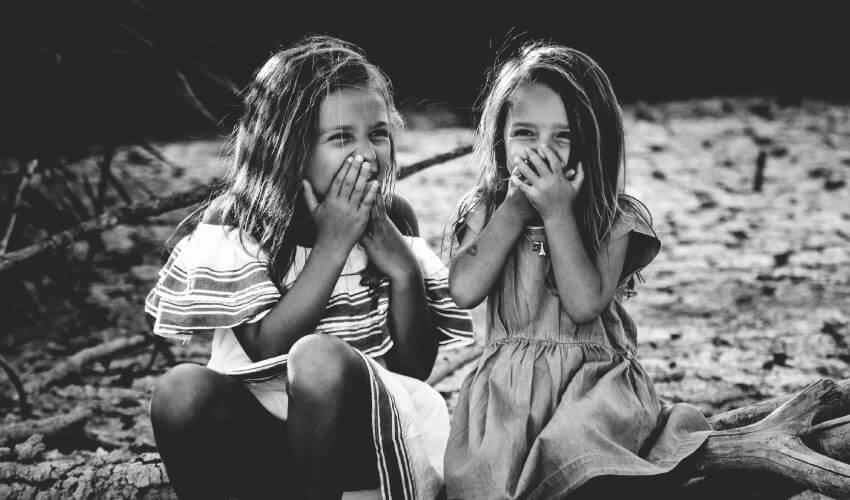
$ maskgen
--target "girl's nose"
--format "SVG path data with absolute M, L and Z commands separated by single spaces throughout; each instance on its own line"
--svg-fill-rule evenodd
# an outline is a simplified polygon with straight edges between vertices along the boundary
M 364 161 L 374 162 L 377 158 L 377 154 L 374 148 L 370 147 L 360 147 L 355 151 L 355 155 L 359 154 L 363 156 Z

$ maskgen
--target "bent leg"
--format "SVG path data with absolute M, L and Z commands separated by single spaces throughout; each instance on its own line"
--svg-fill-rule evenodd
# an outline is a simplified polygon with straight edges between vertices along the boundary
M 232 378 L 199 365 L 183 364 L 173 368 L 160 378 L 155 389 L 151 405 L 151 419 L 157 446 L 164 461 L 169 478 L 181 499 L 205 498 L 227 498 L 234 494 L 244 498 L 279 497 L 285 485 L 281 476 L 288 468 L 288 453 L 286 423 L 269 414 L 244 385 Z
M 341 340 L 327 335 L 316 334 L 306 336 L 295 343 L 290 351 L 288 362 L 289 411 L 287 425 L 289 433 L 295 477 L 300 484 L 299 498 L 339 499 L 343 490 L 373 488 L 378 485 L 377 464 L 371 425 L 371 396 L 368 370 L 359 354 L 350 346 Z

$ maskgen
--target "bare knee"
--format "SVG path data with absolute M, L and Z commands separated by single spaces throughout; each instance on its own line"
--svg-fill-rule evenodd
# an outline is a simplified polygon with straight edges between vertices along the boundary
M 217 394 L 220 383 L 219 374 L 205 367 L 194 364 L 187 363 L 176 366 L 168 371 L 160 378 L 155 387 L 151 403 L 151 420 L 155 430 L 177 432 L 189 429 L 201 422 L 204 417 L 210 414 L 209 410 Z
M 313 400 L 319 399 L 338 398 L 345 394 L 352 383 L 356 382 L 362 362 L 350 346 L 340 339 L 324 334 L 312 334 L 301 338 L 292 347 L 289 353 L 287 375 L 290 396 L 302 400 L 308 399 Z

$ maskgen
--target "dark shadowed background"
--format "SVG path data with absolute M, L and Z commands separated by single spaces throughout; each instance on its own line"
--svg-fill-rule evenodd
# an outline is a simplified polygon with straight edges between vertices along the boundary
M 241 89 L 252 73 L 275 48 L 314 32 L 336 35 L 359 44 L 393 79 L 401 107 L 406 110 L 451 109 L 462 125 L 473 122 L 473 103 L 483 84 L 484 75 L 501 48 L 536 36 L 561 42 L 588 52 L 607 70 L 623 102 L 717 95 L 756 95 L 776 97 L 780 104 L 795 104 L 804 96 L 843 100 L 850 97 L 850 78 L 846 69 L 846 43 L 836 3 L 788 6 L 754 3 L 693 2 L 663 5 L 642 2 L 629 5 L 569 2 L 558 2 L 557 7 L 527 3 L 475 8 L 465 4 L 410 3 L 337 5 L 317 2 L 230 2 L 118 0 L 97 2 L 11 2 L 3 5 L 0 18 L 0 45 L 3 56 L 0 95 L 2 151 L 18 154 L 56 142 L 93 143 L 144 136 L 168 137 L 214 129 L 226 132 L 238 110 L 234 96 L 206 77 L 204 71 L 226 76 Z M 186 84 L 213 117 L 205 117 L 174 95 L 186 94 Z

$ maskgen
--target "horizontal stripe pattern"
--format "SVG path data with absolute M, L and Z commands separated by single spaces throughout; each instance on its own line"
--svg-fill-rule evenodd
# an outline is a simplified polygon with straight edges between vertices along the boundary
M 272 283 L 268 270 L 268 259 L 253 239 L 246 237 L 240 239 L 235 228 L 201 223 L 193 234 L 184 238 L 176 246 L 160 273 L 158 282 L 145 299 L 145 311 L 155 318 L 154 334 L 186 340 L 196 333 L 229 328 L 248 322 L 260 321 L 278 301 L 287 288 L 291 287 L 306 262 L 310 249 L 298 246 L 293 265 L 287 274 L 283 291 Z M 338 337 L 368 356 L 378 357 L 387 353 L 393 345 L 388 322 L 391 289 L 389 280 L 385 278 L 376 286 L 361 285 L 359 272 L 366 266 L 365 251 L 355 247 L 326 307 L 325 314 L 314 331 Z M 448 269 L 421 238 L 405 237 L 422 270 L 426 291 L 426 297 L 442 346 L 466 345 L 472 342 L 472 324 L 470 312 L 457 307 L 450 296 L 448 286 Z M 225 368 L 225 372 L 247 383 L 263 382 L 286 375 L 286 354 L 242 366 Z
M 220 231 L 222 237 L 207 241 L 209 235 L 196 233 L 183 239 L 178 243 L 159 275 L 159 280 L 146 298 L 144 310 L 155 318 L 154 333 L 164 336 L 188 339 L 196 332 L 221 328 L 229 328 L 246 322 L 257 321 L 282 295 L 270 279 L 266 263 L 258 251 L 253 255 L 238 242 L 231 242 L 226 236 L 232 232 Z

